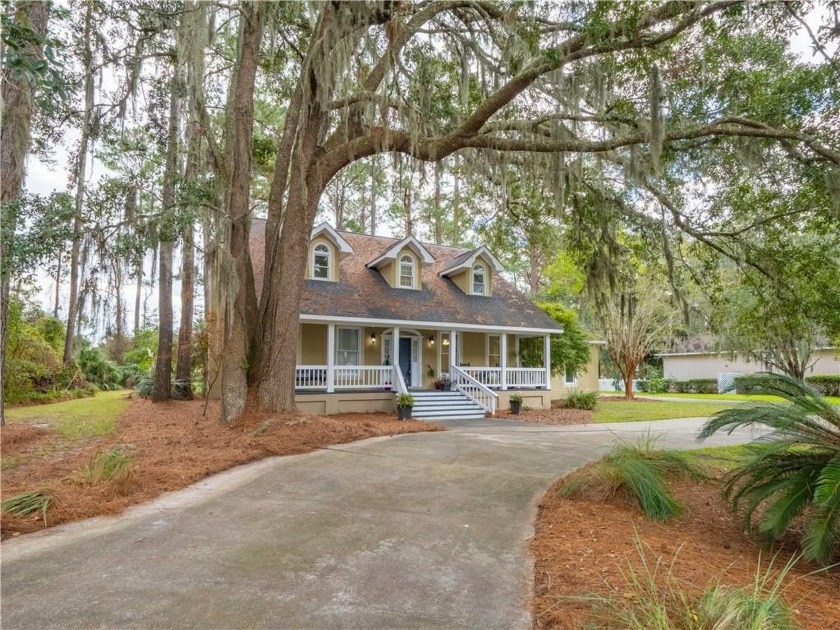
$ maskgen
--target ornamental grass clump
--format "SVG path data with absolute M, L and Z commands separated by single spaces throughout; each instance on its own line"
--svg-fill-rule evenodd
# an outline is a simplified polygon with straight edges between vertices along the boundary
M 700 595 L 689 595 L 684 584 L 673 572 L 677 555 L 667 564 L 660 555 L 653 563 L 648 557 L 648 551 L 637 538 L 635 542 L 640 561 L 637 569 L 632 564 L 623 572 L 630 587 L 605 598 L 595 597 L 599 604 L 595 611 L 598 627 L 637 630 L 794 630 L 798 627 L 791 611 L 782 599 L 785 581 L 794 563 L 792 559 L 775 575 L 772 562 L 762 571 L 760 560 L 752 583 L 744 588 L 737 588 L 722 584 L 716 579 L 708 583 Z
M 664 521 L 681 513 L 682 505 L 668 487 L 667 477 L 676 476 L 694 479 L 707 479 L 708 474 L 704 467 L 687 454 L 678 451 L 653 449 L 655 439 L 645 435 L 636 445 L 624 444 L 617 445 L 600 461 L 573 474 L 565 480 L 559 491 L 562 496 L 570 498 L 584 498 L 602 501 L 622 497 L 638 505 L 649 520 Z
M 106 451 L 100 451 L 93 455 L 88 463 L 78 472 L 78 478 L 82 483 L 93 484 L 108 481 L 113 481 L 119 483 L 126 481 L 132 474 L 135 466 L 135 458 L 128 453 L 128 449 L 123 445 L 117 445 Z
M 47 490 L 37 490 L 16 495 L 4 501 L 0 505 L 1 510 L 13 516 L 21 517 L 40 512 L 46 528 L 47 524 L 47 513 L 53 502 L 52 498 Z
M 598 392 L 593 391 L 591 392 L 580 390 L 570 390 L 564 402 L 565 407 L 575 409 L 592 410 L 597 406 Z
M 704 439 L 720 431 L 731 433 L 736 429 L 758 425 L 769 427 L 772 433 L 745 448 L 745 459 L 725 477 L 724 494 L 733 509 L 742 514 L 746 528 L 757 522 L 759 533 L 776 541 L 800 518 L 804 525 L 801 545 L 804 558 L 829 565 L 840 548 L 840 409 L 826 401 L 819 392 L 800 380 L 781 374 L 762 373 L 739 379 L 753 393 L 774 395 L 785 399 L 784 403 L 763 402 L 739 406 L 716 413 L 700 432 L 699 439 Z

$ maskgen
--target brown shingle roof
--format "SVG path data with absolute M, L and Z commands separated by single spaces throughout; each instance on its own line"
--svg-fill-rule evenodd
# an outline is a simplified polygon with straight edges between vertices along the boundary
M 396 289 L 389 286 L 378 270 L 367 268 L 367 264 L 401 239 L 366 235 L 343 231 L 339 232 L 355 250 L 340 262 L 339 282 L 306 280 L 301 303 L 301 314 L 385 320 L 415 321 L 560 330 L 558 324 L 533 305 L 529 299 L 498 275 L 493 276 L 493 297 L 465 295 L 449 278 L 438 276 L 439 272 L 452 266 L 452 260 L 470 252 L 463 249 L 423 243 L 435 259 L 433 264 L 422 267 L 422 290 Z M 255 277 L 258 293 L 262 284 L 265 220 L 254 220 L 250 240 Z

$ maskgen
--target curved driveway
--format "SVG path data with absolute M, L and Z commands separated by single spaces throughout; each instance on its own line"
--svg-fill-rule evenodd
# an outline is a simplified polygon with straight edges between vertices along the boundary
M 226 472 L 115 518 L 92 519 L 2 543 L 2 628 L 8 630 L 19 628 L 524 628 L 530 626 L 529 600 L 532 580 L 528 543 L 539 498 L 557 477 L 599 456 L 618 438 L 632 439 L 648 429 L 663 436 L 663 446 L 693 447 L 698 418 L 648 423 L 556 427 L 495 421 L 449 422 L 450 431 L 372 439 L 298 456 L 274 458 Z M 744 433 L 710 439 L 705 445 L 743 442 L 753 436 Z

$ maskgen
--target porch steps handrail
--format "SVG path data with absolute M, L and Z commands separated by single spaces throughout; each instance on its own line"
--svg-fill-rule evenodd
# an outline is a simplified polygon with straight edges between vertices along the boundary
M 452 365 L 450 376 L 453 387 L 475 402 L 492 415 L 495 415 L 495 411 L 497 407 L 498 395 L 489 388 L 468 374 L 456 365 Z
M 394 377 L 393 379 L 396 384 L 396 395 L 404 394 L 408 394 L 408 389 L 405 382 L 402 372 L 398 365 L 392 365 L 391 367 L 393 371 Z

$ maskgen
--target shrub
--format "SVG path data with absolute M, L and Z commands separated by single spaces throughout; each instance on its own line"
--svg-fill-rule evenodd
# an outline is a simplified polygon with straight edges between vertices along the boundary
M 672 382 L 670 379 L 660 378 L 652 378 L 647 381 L 647 392 L 656 394 L 669 392 Z
M 666 475 L 679 475 L 701 480 L 708 476 L 704 468 L 686 454 L 676 451 L 653 449 L 654 440 L 648 436 L 641 439 L 637 445 L 621 444 L 615 447 L 600 461 L 568 477 L 559 490 L 562 497 L 581 497 L 604 500 L 622 496 L 637 503 L 649 520 L 664 521 L 682 512 L 682 506 L 667 486 Z
M 521 393 L 514 393 L 510 395 L 509 402 L 517 402 L 521 404 L 523 401 L 523 397 Z
M 138 383 L 136 387 L 136 392 L 139 397 L 148 399 L 152 396 L 154 389 L 154 380 L 150 377 L 143 377 Z
M 48 510 L 52 504 L 52 499 L 49 493 L 44 490 L 39 490 L 16 495 L 0 503 L 0 509 L 14 516 L 25 516 L 35 513 L 40 512 L 46 527 L 47 523 L 47 514 Z
M 691 388 L 690 381 L 686 380 L 674 380 L 673 383 L 673 389 L 678 393 L 691 393 Z
M 753 583 L 745 588 L 737 588 L 721 585 L 717 578 L 708 583 L 699 597 L 690 595 L 684 585 L 673 573 L 674 559 L 666 564 L 660 556 L 652 564 L 637 538 L 636 547 L 641 560 L 639 569 L 630 564 L 625 573 L 630 585 L 629 590 L 615 591 L 609 598 L 598 598 L 602 605 L 595 610 L 597 627 L 622 628 L 633 630 L 671 630 L 675 628 L 686 630 L 733 630 L 754 629 L 793 630 L 798 627 L 792 613 L 781 599 L 784 582 L 793 564 L 791 560 L 775 577 L 772 562 L 762 573 L 761 566 L 757 569 Z
M 824 396 L 836 396 L 840 397 L 840 375 L 815 375 L 805 377 L 805 381 Z
M 702 429 L 698 439 L 704 439 L 721 430 L 731 433 L 739 428 L 763 425 L 774 430 L 765 440 L 745 446 L 748 457 L 725 478 L 724 493 L 734 510 L 742 512 L 746 527 L 757 517 L 759 531 L 769 538 L 778 539 L 786 532 L 794 520 L 801 515 L 805 521 L 805 530 L 801 540 L 804 558 L 827 564 L 840 546 L 840 409 L 827 402 L 819 393 L 804 382 L 782 374 L 762 373 L 742 378 L 743 383 L 751 392 L 779 396 L 786 400 L 786 404 L 763 402 L 742 405 L 716 413 Z
M 597 403 L 598 396 L 598 392 L 588 392 L 581 390 L 570 390 L 565 400 L 565 406 L 568 408 L 588 410 L 594 409 Z
M 397 408 L 402 408 L 413 407 L 415 403 L 414 396 L 410 394 L 401 394 L 397 396 L 396 404 Z
M 718 393 L 718 383 L 716 379 L 712 378 L 706 378 L 702 379 L 690 379 L 689 382 L 690 393 L 707 394 L 714 394 Z
M 106 451 L 101 451 L 94 454 L 87 465 L 79 471 L 79 476 L 82 482 L 92 484 L 104 481 L 110 481 L 123 482 L 132 474 L 135 461 L 128 451 L 127 447 L 123 445 L 117 445 Z

